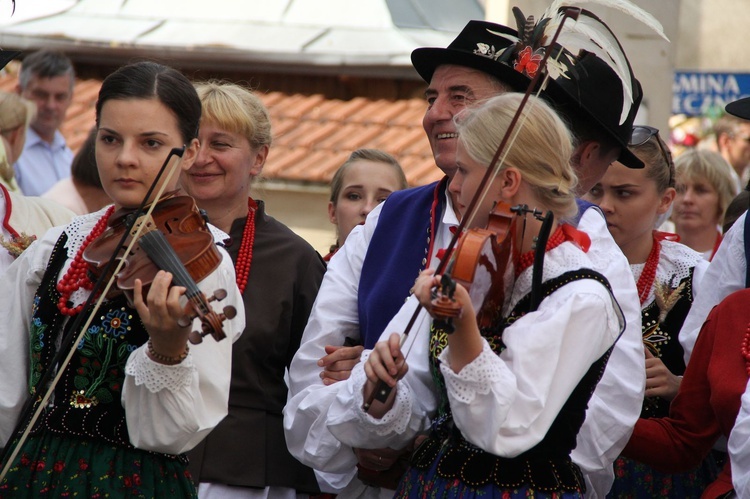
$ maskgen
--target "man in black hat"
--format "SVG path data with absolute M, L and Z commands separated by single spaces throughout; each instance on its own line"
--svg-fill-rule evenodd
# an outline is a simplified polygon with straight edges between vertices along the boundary
M 369 216 L 365 226 L 356 229 L 330 263 L 300 347 L 291 365 L 289 401 L 284 411 L 287 442 L 293 455 L 314 468 L 332 471 L 350 470 L 355 462 L 350 450 L 335 441 L 325 441 L 320 415 L 336 395 L 336 380 L 345 379 L 354 362 L 346 349 L 327 349 L 331 354 L 323 356 L 325 346 L 343 344 L 346 337 L 357 339 L 370 349 L 407 296 L 414 280 L 421 270 L 437 266 L 436 252 L 449 244 L 451 228 L 459 224 L 446 188 L 455 170 L 456 133 L 453 117 L 467 106 L 505 91 L 524 91 L 529 84 L 530 74 L 518 70 L 519 55 L 501 61 L 500 52 L 512 44 L 504 35 L 517 36 L 517 32 L 504 26 L 472 20 L 447 48 L 419 48 L 412 53 L 413 66 L 428 84 L 426 92 L 427 108 L 422 122 L 437 165 L 447 176 L 439 183 L 395 193 Z M 591 401 L 589 417 L 578 442 L 579 459 L 572 457 L 586 471 L 605 475 L 593 488 L 600 496 L 606 493 L 611 483 L 611 464 L 622 449 L 641 410 L 645 370 L 640 331 L 640 309 L 630 268 L 608 232 L 602 213 L 587 209 L 580 222 L 594 231 L 592 250 L 599 258 L 603 272 L 610 280 L 630 325 L 617 346 L 601 384 Z M 643 166 L 625 147 L 640 99 L 638 84 L 636 101 L 624 105 L 620 80 L 611 69 L 598 65 L 594 55 L 585 58 L 585 65 L 567 81 L 552 82 L 545 94 L 573 124 L 578 141 L 575 156 L 583 193 L 594 185 L 615 158 L 632 167 Z M 394 453 L 360 455 L 360 466 L 381 472 L 394 462 Z M 627 105 L 627 117 L 622 124 L 620 110 Z M 591 86 L 584 78 L 593 78 Z

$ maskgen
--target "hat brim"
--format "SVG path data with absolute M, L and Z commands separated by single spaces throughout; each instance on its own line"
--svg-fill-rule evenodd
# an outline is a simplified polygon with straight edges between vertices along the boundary
M 725 108 L 726 112 L 730 114 L 745 120 L 750 120 L 750 97 L 746 97 L 741 99 L 734 101 L 726 105 Z
M 17 57 L 22 53 L 18 51 L 0 50 L 0 69 L 2 69 L 11 61 Z
M 608 137 L 620 146 L 620 153 L 616 160 L 629 168 L 636 169 L 640 169 L 644 168 L 644 162 L 628 149 L 628 143 L 615 132 L 610 129 L 610 125 L 605 122 L 599 117 L 597 113 L 580 104 L 577 100 L 553 80 L 550 80 L 543 94 L 546 99 L 551 102 L 556 109 L 564 116 L 577 115 L 579 119 L 596 124 L 601 131 L 605 132 Z
M 485 56 L 468 53 L 464 51 L 447 48 L 418 48 L 413 51 L 411 55 L 412 64 L 423 80 L 429 84 L 436 69 L 442 65 L 454 65 L 472 68 L 497 78 L 500 82 L 509 86 L 515 91 L 525 91 L 531 80 L 526 76 L 507 65 Z

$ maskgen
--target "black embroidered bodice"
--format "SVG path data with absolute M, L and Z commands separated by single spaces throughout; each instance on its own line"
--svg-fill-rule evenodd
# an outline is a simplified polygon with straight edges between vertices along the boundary
M 55 389 L 51 403 L 33 429 L 37 433 L 45 430 L 54 434 L 97 439 L 131 448 L 121 398 L 126 362 L 131 352 L 147 341 L 148 335 L 136 312 L 128 305 L 125 297 L 121 296 L 104 302 L 79 344 Z M 55 354 L 61 340 L 73 322 L 60 313 L 56 304 L 61 294 L 56 290 L 56 280 L 67 258 L 65 247 L 67 236 L 63 233 L 53 249 L 48 266 L 34 299 L 30 332 L 30 392 L 33 394 L 44 391 L 37 385 Z
M 674 288 L 670 287 L 669 291 L 674 302 L 669 304 L 662 322 L 659 317 L 661 310 L 656 299 L 642 309 L 642 336 L 645 347 L 656 357 L 660 358 L 672 374 L 679 376 L 683 376 L 686 366 L 684 360 L 684 351 L 679 341 L 679 333 L 691 307 L 693 299 L 692 283 L 694 268 L 692 268 L 687 276 L 680 281 Z M 640 418 L 663 417 L 668 417 L 670 401 L 660 397 L 650 397 L 644 399 Z
M 437 416 L 433 423 L 430 437 L 415 451 L 411 465 L 421 469 L 427 469 L 439 458 L 437 472 L 441 477 L 459 479 L 472 486 L 481 486 L 491 482 L 502 489 L 519 487 L 526 484 L 539 491 L 586 491 L 581 471 L 570 459 L 570 453 L 576 444 L 576 437 L 584 420 L 588 402 L 604 371 L 612 347 L 600 358 L 594 362 L 571 394 L 542 441 L 531 449 L 512 459 L 501 458 L 480 449 L 467 441 L 453 422 L 444 381 L 439 368 L 439 356 L 447 344 L 447 332 L 433 327 L 430 336 L 430 365 L 432 376 L 440 390 L 440 399 Z M 509 317 L 496 326 L 482 329 L 481 333 L 495 353 L 499 355 L 505 348 L 502 337 L 504 329 L 524 315 L 528 309 L 530 296 L 526 295 L 514 308 Z M 583 269 L 566 273 L 543 283 L 544 298 L 571 281 L 585 278 L 598 280 L 609 290 L 609 283 L 600 273 Z

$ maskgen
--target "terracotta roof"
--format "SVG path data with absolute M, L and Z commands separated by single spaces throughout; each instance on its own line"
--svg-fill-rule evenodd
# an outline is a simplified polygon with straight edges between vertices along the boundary
M 425 105 L 424 100 L 417 98 L 392 100 L 357 97 L 350 100 L 331 99 L 318 94 L 309 95 L 274 92 L 258 93 L 270 112 L 274 131 L 274 143 L 264 170 L 264 177 L 269 180 L 324 184 L 329 182 L 336 170 L 354 149 L 365 147 L 382 149 L 394 155 L 402 164 L 410 185 L 422 185 L 441 178 L 441 173 L 435 166 L 427 139 L 421 126 Z M 95 120 L 94 108 L 101 82 L 97 79 L 78 79 L 75 86 L 74 97 L 61 130 L 71 148 L 75 151 L 81 146 Z M 15 76 L 5 75 L 0 77 L 0 90 L 13 91 L 16 84 Z

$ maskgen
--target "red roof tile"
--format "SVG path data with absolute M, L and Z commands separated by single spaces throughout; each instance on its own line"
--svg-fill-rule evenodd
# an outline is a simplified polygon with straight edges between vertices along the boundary
M 434 164 L 428 142 L 421 127 L 425 103 L 419 98 L 393 100 L 358 97 L 348 100 L 326 98 L 322 95 L 290 94 L 274 91 L 258 94 L 270 111 L 274 134 L 274 141 L 263 175 L 266 179 L 318 183 L 328 183 L 336 170 L 352 151 L 358 148 L 369 147 L 383 149 L 397 157 L 404 168 L 408 180 L 411 185 L 421 185 L 440 178 L 441 174 Z M 94 108 L 101 81 L 96 79 L 80 80 L 76 82 L 73 101 L 61 130 L 74 152 L 81 146 L 95 120 Z M 13 91 L 16 84 L 15 76 L 0 76 L 0 90 Z

